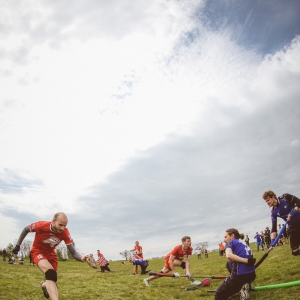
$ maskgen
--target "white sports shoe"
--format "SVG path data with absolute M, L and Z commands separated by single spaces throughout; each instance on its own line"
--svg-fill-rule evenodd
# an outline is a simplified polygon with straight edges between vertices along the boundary
M 190 283 L 193 285 L 200 285 L 202 283 L 199 281 L 194 280 L 194 281 Z
M 240 300 L 245 300 L 250 299 L 249 288 L 249 284 L 247 283 L 243 285 L 240 291 Z
M 148 287 L 150 287 L 150 284 L 148 278 L 146 278 L 143 280 L 145 285 Z

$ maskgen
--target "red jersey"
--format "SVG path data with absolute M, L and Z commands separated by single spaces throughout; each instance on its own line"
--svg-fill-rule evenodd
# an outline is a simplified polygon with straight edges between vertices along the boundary
M 108 261 L 104 258 L 103 254 L 99 253 L 98 254 L 98 258 L 97 263 L 98 261 L 99 266 L 106 266 L 107 262 Z
M 35 238 L 32 246 L 31 250 L 35 251 L 39 251 L 43 253 L 48 254 L 52 253 L 58 244 L 62 241 L 64 241 L 66 245 L 72 244 L 73 242 L 69 231 L 66 227 L 62 233 L 57 233 L 51 230 L 51 223 L 53 222 L 41 221 L 37 221 L 39 222 L 32 223 L 30 226 L 30 231 L 32 232 L 36 232 Z
M 142 248 L 140 245 L 138 246 L 134 246 L 135 254 L 137 259 L 143 259 Z
M 184 250 L 182 245 L 178 245 L 169 253 L 167 255 L 165 259 L 167 261 L 169 260 L 170 256 L 174 256 L 176 260 L 177 259 L 182 260 L 188 256 L 192 255 L 193 248 L 191 247 L 189 247 L 185 250 Z

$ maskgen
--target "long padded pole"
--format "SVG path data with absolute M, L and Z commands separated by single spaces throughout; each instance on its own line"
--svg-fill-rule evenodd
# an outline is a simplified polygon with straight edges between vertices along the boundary
M 172 274 L 164 273 L 157 272 L 154 272 L 150 271 L 148 274 L 150 275 L 162 277 L 176 277 Z M 192 276 L 192 278 L 206 278 L 219 279 L 223 279 L 229 277 L 227 276 Z M 187 276 L 182 276 L 180 277 L 184 278 Z
M 268 250 L 262 257 L 255 265 L 255 268 L 257 268 L 267 257 L 270 251 L 273 250 L 273 249 L 277 243 L 281 236 L 284 232 L 286 228 L 287 222 L 282 226 L 282 227 L 276 238 L 271 244 L 269 249 Z

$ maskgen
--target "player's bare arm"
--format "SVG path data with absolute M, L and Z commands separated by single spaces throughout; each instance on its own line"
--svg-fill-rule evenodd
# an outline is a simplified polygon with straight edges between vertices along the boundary
M 190 255 L 188 255 L 186 261 L 186 275 L 190 275 Z

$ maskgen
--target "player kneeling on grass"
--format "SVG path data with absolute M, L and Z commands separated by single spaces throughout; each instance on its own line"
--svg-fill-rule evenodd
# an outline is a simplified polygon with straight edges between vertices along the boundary
M 239 233 L 237 229 L 232 228 L 226 230 L 224 238 L 224 242 L 227 244 L 225 252 L 227 257 L 231 262 L 231 272 L 230 274 L 217 289 L 215 295 L 215 300 L 224 300 L 235 294 L 240 291 L 241 295 L 241 299 L 250 299 L 249 292 L 249 285 L 256 277 L 255 270 L 255 266 L 256 259 L 254 258 L 251 250 L 247 244 L 239 239 L 243 239 L 244 235 Z
M 193 280 L 190 274 L 190 257 L 192 254 L 193 249 L 191 246 L 191 238 L 188 236 L 184 236 L 182 239 L 182 244 L 175 247 L 165 258 L 165 264 L 162 270 L 161 269 L 161 273 L 168 273 L 172 271 L 174 275 L 174 277 L 180 277 L 179 273 L 177 272 L 175 268 L 176 266 L 180 266 L 184 270 L 185 276 L 189 279 Z M 144 281 L 145 285 L 149 287 L 150 285 L 150 281 L 160 277 L 161 276 L 157 276 L 153 275 L 148 278 L 145 278 Z M 186 258 L 186 262 L 182 261 Z
M 134 268 L 134 275 L 138 274 L 137 273 L 137 266 L 140 266 L 141 268 L 141 274 L 140 272 L 141 276 L 143 274 L 147 274 L 149 271 L 146 270 L 149 264 L 147 260 L 139 259 L 135 258 L 134 260 L 131 255 L 128 260 L 133 264 Z
M 57 281 L 57 272 L 58 262 L 55 250 L 56 246 L 63 240 L 75 260 L 83 262 L 87 261 L 92 267 L 96 268 L 96 265 L 90 263 L 90 256 L 81 256 L 74 248 L 70 233 L 66 227 L 68 222 L 67 216 L 63 212 L 59 212 L 54 215 L 53 220 L 49 222 L 45 221 L 39 221 L 25 227 L 22 232 L 13 251 L 14 255 L 18 253 L 22 242 L 29 232 L 35 232 L 35 238 L 31 249 L 30 254 L 35 264 L 45 275 L 46 282 L 41 282 L 42 290 L 45 298 L 54 300 L 58 300 L 58 292 L 56 283 Z

